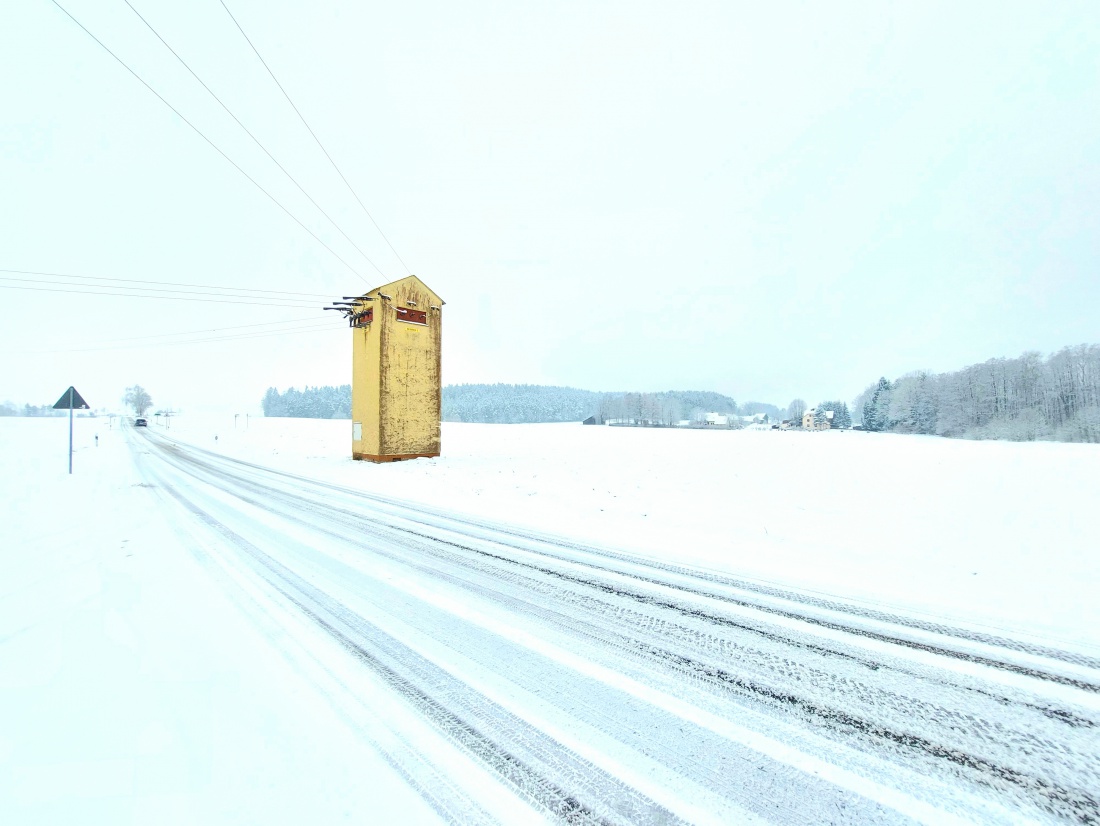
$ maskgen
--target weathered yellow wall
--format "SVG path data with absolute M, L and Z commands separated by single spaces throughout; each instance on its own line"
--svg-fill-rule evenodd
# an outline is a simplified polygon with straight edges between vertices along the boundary
M 438 456 L 440 451 L 441 375 L 441 313 L 442 301 L 414 275 L 369 291 L 366 295 L 374 298 L 374 319 L 369 327 L 353 329 L 352 421 L 361 423 L 361 440 L 353 440 L 353 456 L 377 461 L 418 456 Z M 415 309 L 427 313 L 427 325 L 402 321 L 398 309 Z
M 353 456 L 379 453 L 379 386 L 380 342 L 379 325 L 376 320 L 369 327 L 353 328 L 352 394 Z M 361 440 L 354 439 L 357 422 L 360 426 Z

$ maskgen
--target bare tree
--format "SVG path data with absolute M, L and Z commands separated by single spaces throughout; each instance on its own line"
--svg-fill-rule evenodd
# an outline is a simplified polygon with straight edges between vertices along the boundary
M 802 399 L 796 398 L 788 405 L 787 414 L 788 419 L 797 421 L 801 423 L 802 418 L 807 408 L 806 402 Z
M 923 370 L 902 377 L 894 383 L 890 391 L 887 407 L 887 420 L 892 423 L 892 428 L 901 432 L 931 434 L 936 432 L 937 417 L 939 402 L 935 389 L 935 378 Z
M 126 388 L 123 402 L 134 410 L 135 415 L 139 417 L 143 416 L 152 405 L 152 400 L 150 394 L 143 388 L 139 384 Z
M 1043 439 L 1100 442 L 1100 345 L 1081 345 L 1062 349 L 1045 360 L 1039 353 L 1028 352 L 1015 359 L 997 358 L 950 373 L 934 374 L 919 372 L 903 376 L 892 385 L 883 378 L 859 396 L 863 427 L 969 438 L 1026 440 Z

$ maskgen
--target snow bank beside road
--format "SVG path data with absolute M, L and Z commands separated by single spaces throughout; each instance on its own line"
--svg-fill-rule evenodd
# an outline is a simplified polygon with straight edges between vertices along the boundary
M 673 430 L 544 425 L 443 424 L 443 457 L 380 466 L 350 461 L 350 427 L 347 421 L 254 418 L 249 421 L 182 416 L 166 428 L 151 426 L 152 436 L 179 439 L 219 453 L 359 489 L 529 527 L 656 558 L 704 566 L 817 591 L 1092 648 L 1100 647 L 1100 607 L 1093 596 L 1100 577 L 1100 512 L 1100 451 L 1093 445 L 961 441 L 891 434 Z
M 75 419 L 74 475 L 67 475 L 68 419 L 0 419 L 0 454 L 3 458 L 0 564 L 0 822 L 9 824 L 232 823 L 332 823 L 361 812 L 377 813 L 378 822 L 434 822 L 433 813 L 374 752 L 362 744 L 326 701 L 297 673 L 194 559 L 148 488 L 141 485 L 118 426 L 111 431 L 104 419 Z

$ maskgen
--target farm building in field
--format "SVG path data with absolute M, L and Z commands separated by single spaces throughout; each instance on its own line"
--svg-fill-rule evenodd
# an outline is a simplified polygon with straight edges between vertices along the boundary
M 810 408 L 803 413 L 802 427 L 807 430 L 827 430 L 831 429 L 834 411 L 830 410 L 824 410 L 819 412 L 816 408 Z
M 352 387 L 353 459 L 383 462 L 422 457 L 434 457 L 440 454 L 441 375 L 441 326 L 443 301 L 414 274 L 372 290 L 347 302 L 340 302 L 352 328 L 353 338 Z

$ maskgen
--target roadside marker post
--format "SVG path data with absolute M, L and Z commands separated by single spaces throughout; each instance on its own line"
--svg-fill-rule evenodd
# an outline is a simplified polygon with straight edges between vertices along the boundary
M 60 399 L 53 405 L 53 409 L 69 409 L 69 474 L 72 475 L 73 431 L 73 409 L 89 409 L 89 406 L 74 387 L 70 386 L 62 395 Z

